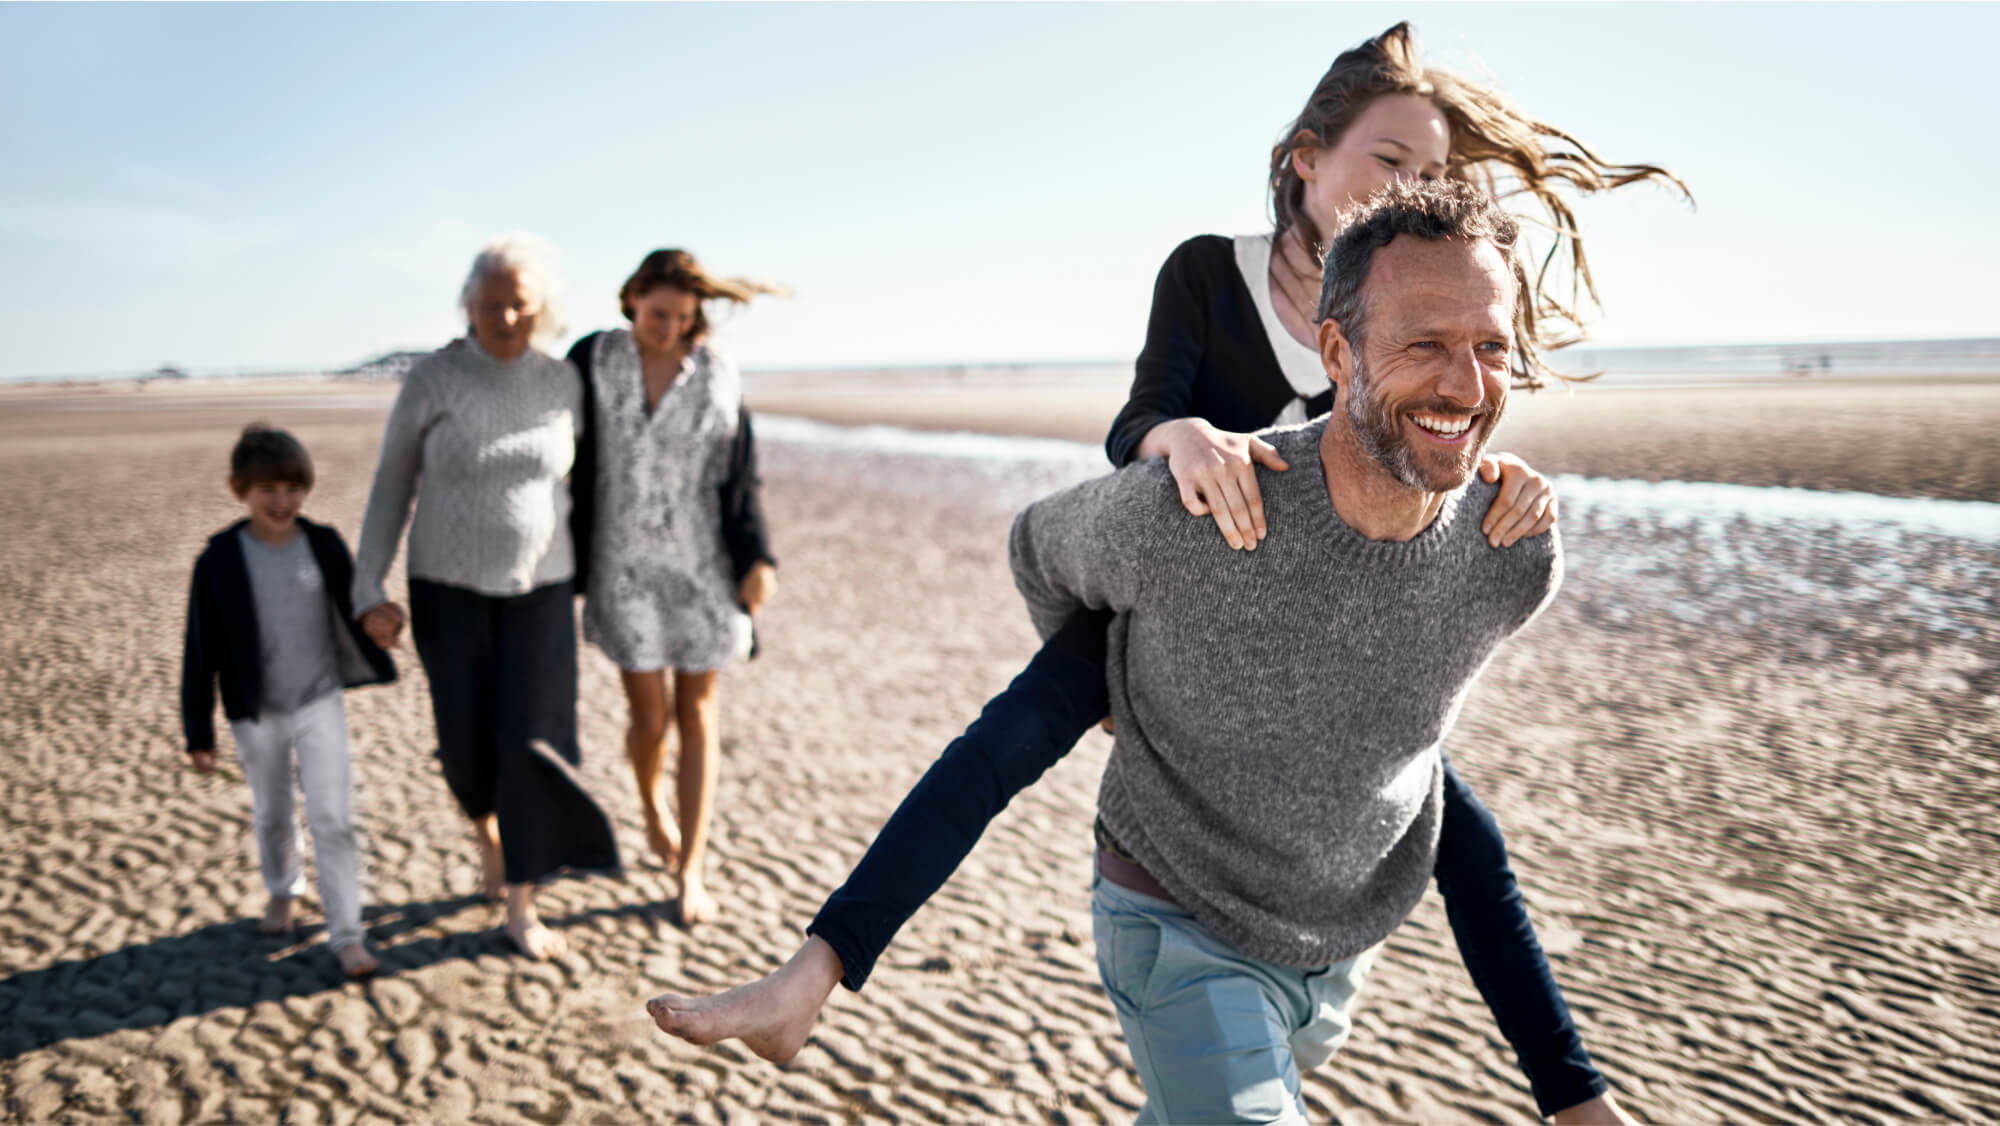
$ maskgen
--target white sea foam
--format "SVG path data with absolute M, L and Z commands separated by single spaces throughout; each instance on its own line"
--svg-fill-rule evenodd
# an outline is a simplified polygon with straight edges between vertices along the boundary
M 1599 507 L 1626 516 L 1645 516 L 1676 527 L 1721 526 L 1740 520 L 1756 524 L 1799 524 L 1841 527 L 1851 532 L 1912 532 L 2000 544 L 2000 503 L 1883 496 L 1878 494 L 1677 481 L 1649 482 L 1560 475 L 1555 478 L 1556 491 L 1566 509 Z
M 783 415 L 758 414 L 755 426 L 759 436 L 797 444 L 880 453 L 967 460 L 1042 462 L 1058 465 L 1076 463 L 1094 473 L 1109 470 L 1102 447 L 1057 439 L 998 435 L 961 431 L 929 431 L 879 425 L 843 426 Z

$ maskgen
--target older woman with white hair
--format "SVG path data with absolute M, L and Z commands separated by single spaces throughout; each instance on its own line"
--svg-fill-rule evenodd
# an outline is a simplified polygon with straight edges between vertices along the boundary
M 563 333 L 551 248 L 528 235 L 501 237 L 478 253 L 461 293 L 469 333 L 422 359 L 406 375 L 386 426 L 359 547 L 352 602 L 372 639 L 393 645 L 405 620 L 402 608 L 388 598 L 383 585 L 406 522 L 410 525 L 408 566 L 411 633 L 430 685 L 441 765 L 448 787 L 474 826 L 486 895 L 505 896 L 509 938 L 531 958 L 552 958 L 564 952 L 563 939 L 540 923 L 531 903 L 534 883 L 562 868 L 607 869 L 619 863 L 609 821 L 572 772 L 580 756 L 576 734 L 577 661 L 572 588 L 575 556 L 568 526 L 571 498 L 566 480 L 575 456 L 582 396 L 576 374 L 565 362 L 538 349 Z

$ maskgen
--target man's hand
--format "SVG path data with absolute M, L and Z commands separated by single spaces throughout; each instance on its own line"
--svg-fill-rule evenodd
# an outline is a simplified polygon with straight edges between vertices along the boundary
M 213 774 L 216 769 L 216 752 L 212 749 L 191 752 L 189 756 L 190 762 L 194 770 L 200 774 Z
M 1515 455 L 1502 453 L 1483 455 L 1479 469 L 1480 478 L 1490 483 L 1498 480 L 1502 486 L 1482 523 L 1481 530 L 1493 547 L 1507 547 L 1522 539 L 1542 534 L 1555 525 L 1557 518 L 1557 501 L 1550 482 Z
M 1141 456 L 1164 456 L 1177 484 L 1183 504 L 1192 515 L 1211 515 L 1231 548 L 1252 550 L 1268 534 L 1254 467 L 1259 464 L 1278 472 L 1289 468 L 1272 446 L 1253 435 L 1223 431 L 1198 418 L 1182 418 L 1158 425 L 1144 437 L 1138 451 Z
M 1607 1093 L 1557 1112 L 1551 1120 L 1559 1126 L 1639 1126 L 1638 1122 L 1619 1107 L 1611 1095 Z
M 406 619 L 403 609 L 395 602 L 385 602 L 371 608 L 361 615 L 360 622 L 365 633 L 380 647 L 386 650 L 395 646 Z
M 776 592 L 777 584 L 774 567 L 769 562 L 759 561 L 745 575 L 739 586 L 739 603 L 753 618 Z

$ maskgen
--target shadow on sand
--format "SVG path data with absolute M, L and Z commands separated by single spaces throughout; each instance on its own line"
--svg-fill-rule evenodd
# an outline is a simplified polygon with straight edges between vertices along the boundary
M 302 997 L 340 988 L 348 982 L 323 944 L 321 925 L 301 926 L 295 935 L 276 937 L 259 934 L 253 918 L 208 925 L 197 930 L 0 979 L 0 1063 L 70 1039 L 93 1038 L 121 1030 L 158 1028 L 180 1018 L 289 997 Z M 395 938 L 474 907 L 499 912 L 498 905 L 474 895 L 371 908 L 365 912 L 366 933 L 381 963 L 377 978 L 391 977 L 450 960 L 519 953 L 498 926 L 395 944 Z M 558 931 L 594 918 L 629 918 L 673 922 L 675 903 L 629 904 L 543 918 Z

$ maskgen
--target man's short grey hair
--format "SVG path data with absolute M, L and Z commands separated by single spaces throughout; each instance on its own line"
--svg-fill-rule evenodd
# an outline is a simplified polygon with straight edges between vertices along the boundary
M 1318 311 L 1320 320 L 1334 319 L 1352 348 L 1360 350 L 1368 310 L 1362 296 L 1375 252 L 1402 234 L 1423 239 L 1489 243 L 1501 252 L 1514 277 L 1516 334 L 1521 333 L 1522 298 L 1528 291 L 1525 273 L 1514 252 L 1520 227 L 1488 194 L 1463 181 L 1439 180 L 1396 181 L 1374 193 L 1337 232 L 1329 247 L 1323 269 L 1323 282 Z
M 469 316 L 476 291 L 489 276 L 507 272 L 515 273 L 526 295 L 537 310 L 531 338 L 535 346 L 544 348 L 562 338 L 567 331 L 563 309 L 563 281 L 557 267 L 559 251 L 548 241 L 523 231 L 496 236 L 475 257 L 460 294 L 460 304 Z

